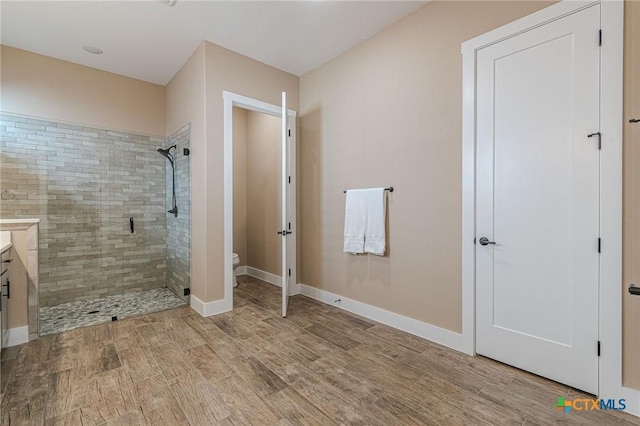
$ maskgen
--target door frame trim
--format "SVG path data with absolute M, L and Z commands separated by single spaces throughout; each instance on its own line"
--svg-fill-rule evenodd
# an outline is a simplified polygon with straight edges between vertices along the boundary
M 224 295 L 221 312 L 231 311 L 233 307 L 233 268 L 232 261 L 233 239 L 233 106 L 256 112 L 264 113 L 278 117 L 282 116 L 282 107 L 231 92 L 223 90 L 224 118 L 224 177 L 223 181 L 224 191 L 224 216 L 223 220 L 224 232 L 223 242 L 224 250 Z M 289 213 L 294 231 L 291 235 L 289 253 L 291 269 L 291 281 L 295 283 L 297 275 L 296 267 L 297 225 L 296 208 L 291 208 Z M 287 112 L 291 134 L 291 157 L 296 159 L 296 123 L 297 111 L 287 108 Z M 288 165 L 294 189 L 296 184 L 296 162 L 294 160 Z M 297 206 L 296 190 L 291 191 L 290 205 Z M 296 291 L 296 286 L 288 292 L 293 295 L 292 290 Z
M 463 352 L 475 355 L 475 252 L 476 152 L 476 56 L 478 50 L 581 10 L 597 5 L 601 6 L 601 28 L 603 32 L 603 44 L 601 50 L 601 79 L 600 128 L 602 135 L 601 167 L 600 172 L 601 195 L 600 222 L 603 249 L 600 259 L 600 278 L 599 313 L 599 333 L 602 349 L 599 365 L 599 395 L 608 398 L 626 398 L 629 412 L 640 415 L 640 392 L 622 386 L 622 344 L 621 327 L 622 291 L 622 145 L 623 39 L 624 5 L 622 0 L 581 2 L 566 0 L 556 4 L 462 43 L 463 67 L 463 118 L 462 163 L 462 319 Z

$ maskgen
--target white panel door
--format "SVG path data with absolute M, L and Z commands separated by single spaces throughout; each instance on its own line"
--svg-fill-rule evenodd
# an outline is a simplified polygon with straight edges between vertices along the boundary
M 288 190 L 289 162 L 289 151 L 290 153 L 289 140 L 288 116 L 286 92 L 282 92 L 282 149 L 281 204 L 281 226 L 282 243 L 281 247 L 282 255 L 282 317 L 286 317 L 287 313 L 289 289 L 289 262 L 287 236 L 291 234 L 288 211 L 289 207 L 290 194 Z
M 599 131 L 599 52 L 598 37 L 601 6 L 597 5 L 479 50 L 477 54 L 477 127 L 476 350 L 480 354 L 594 394 L 598 391 L 598 357 L 599 217 L 599 137 L 588 135 Z

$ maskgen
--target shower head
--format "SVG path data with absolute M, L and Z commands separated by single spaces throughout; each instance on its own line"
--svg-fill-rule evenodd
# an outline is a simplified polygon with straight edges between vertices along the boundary
M 170 152 L 171 149 L 176 148 L 176 145 L 171 146 L 171 147 L 164 149 L 161 148 L 157 149 L 157 152 L 161 154 L 164 157 L 168 159 L 171 163 L 173 166 L 174 159 L 173 155 Z

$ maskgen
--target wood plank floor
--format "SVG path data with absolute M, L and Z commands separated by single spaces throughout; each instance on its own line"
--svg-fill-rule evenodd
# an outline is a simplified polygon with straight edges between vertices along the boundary
M 618 412 L 572 412 L 565 414 L 554 407 L 558 397 L 590 397 L 567 387 L 481 357 L 470 357 L 380 324 L 347 313 L 301 296 L 291 297 L 288 319 L 279 318 L 279 288 L 245 276 L 236 290 L 234 312 L 204 319 L 186 307 L 50 336 L 2 352 L 2 425 L 272 425 L 322 425 L 347 424 L 394 425 L 447 425 L 451 424 L 542 425 L 548 424 L 639 425 L 639 418 Z

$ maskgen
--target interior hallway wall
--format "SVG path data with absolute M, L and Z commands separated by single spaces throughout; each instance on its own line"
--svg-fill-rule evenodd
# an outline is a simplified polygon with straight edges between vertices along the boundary
M 223 299 L 224 295 L 224 121 L 222 94 L 225 90 L 277 105 L 281 105 L 281 92 L 288 92 L 290 109 L 299 110 L 299 79 L 295 76 L 208 42 L 203 42 L 167 87 L 166 116 L 166 133 L 170 134 L 190 121 L 192 125 L 192 235 L 192 273 L 191 284 L 192 294 L 205 303 Z
M 281 275 L 281 243 L 282 236 L 277 234 L 281 227 L 281 167 L 282 163 L 281 134 L 281 119 L 271 115 L 250 111 L 247 115 L 247 244 L 248 266 L 276 275 Z
M 300 180 L 302 283 L 350 298 L 456 332 L 461 332 L 461 236 L 462 42 L 548 6 L 548 2 L 447 2 L 433 1 L 342 55 L 301 77 L 300 92 L 301 105 Z M 388 253 L 385 257 L 348 255 L 342 252 L 344 217 L 344 189 L 394 185 L 396 191 L 389 195 L 388 213 L 389 219 Z
M 207 142 L 206 161 L 207 166 L 206 177 L 197 175 L 195 169 L 193 178 L 205 177 L 207 192 L 207 216 L 208 220 L 207 235 L 207 277 L 213 285 L 208 286 L 206 292 L 206 301 L 217 300 L 224 298 L 223 274 L 224 275 L 224 200 L 223 194 L 224 182 L 223 176 L 224 164 L 223 112 L 222 91 L 226 90 L 276 105 L 281 105 L 281 92 L 288 92 L 289 108 L 295 110 L 299 109 L 299 78 L 295 76 L 208 42 L 205 42 L 206 53 L 205 57 L 206 65 L 206 138 Z

